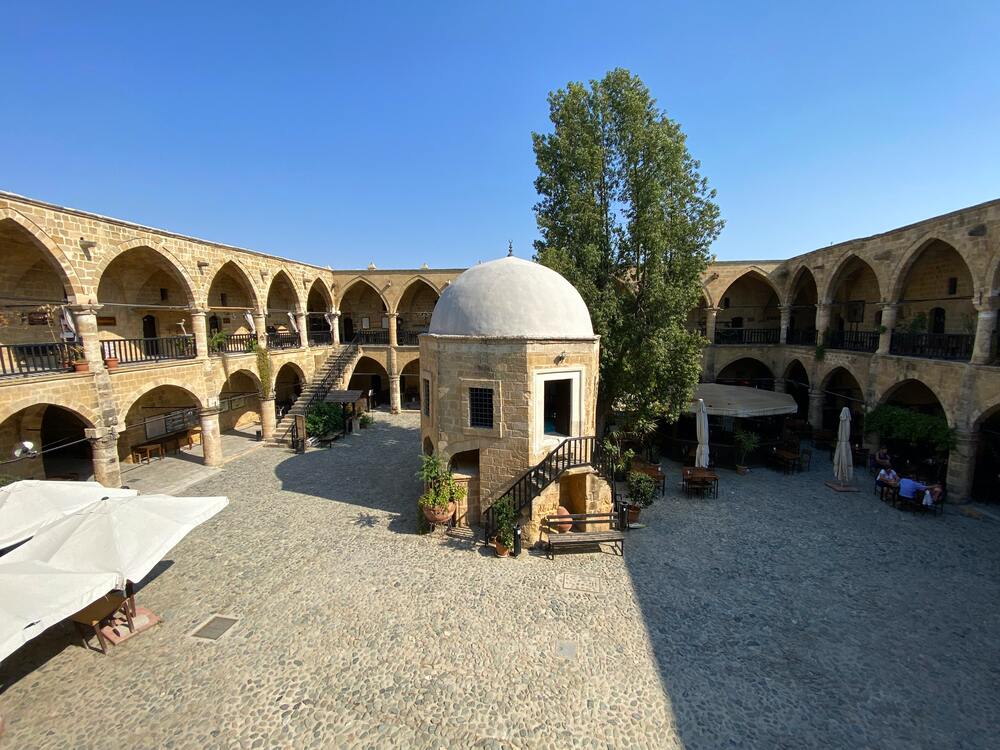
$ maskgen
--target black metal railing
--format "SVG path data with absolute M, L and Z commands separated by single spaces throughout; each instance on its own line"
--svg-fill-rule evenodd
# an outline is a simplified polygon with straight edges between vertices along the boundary
M 378 329 L 362 329 L 357 331 L 356 338 L 361 345 L 389 345 L 389 331 L 386 329 Z
M 312 390 L 309 398 L 304 405 L 301 413 L 307 414 L 312 406 L 324 400 L 333 386 L 342 375 L 359 352 L 359 344 L 358 339 L 356 335 L 353 340 L 342 347 L 333 360 L 326 369 L 324 377 Z M 282 439 L 289 434 L 295 423 L 294 418 L 282 434 Z
M 890 353 L 895 355 L 950 360 L 967 360 L 971 358 L 975 340 L 975 336 L 971 334 L 927 333 L 917 333 L 894 331 L 891 338 Z
M 0 377 L 23 376 L 39 373 L 68 371 L 73 369 L 73 360 L 82 357 L 81 345 L 61 342 L 54 343 L 20 344 L 0 346 Z
M 817 331 L 814 329 L 789 329 L 787 332 L 786 344 L 791 345 L 802 345 L 811 346 L 816 344 L 817 340 Z
M 249 353 L 253 352 L 258 341 L 258 334 L 250 333 L 243 334 L 227 334 L 224 340 L 218 340 L 210 341 L 209 348 L 210 355 L 220 355 L 224 353 Z
M 601 446 L 593 435 L 581 437 L 568 438 L 561 443 L 535 466 L 514 482 L 500 497 L 510 497 L 514 507 L 515 517 L 519 518 L 521 513 L 542 491 L 565 471 L 571 468 L 590 465 L 605 475 Z M 496 531 L 492 505 L 482 513 L 482 522 L 487 543 Z
M 420 344 L 418 338 L 421 332 L 411 331 L 397 331 L 397 342 L 399 346 L 416 346 Z
M 112 357 L 116 358 L 120 365 L 168 360 L 193 359 L 197 354 L 194 336 L 183 336 L 148 338 L 131 338 L 115 340 L 103 340 L 101 343 L 103 355 L 106 359 Z
M 333 336 L 331 331 L 320 331 L 309 331 L 308 338 L 310 346 L 327 346 L 332 344 L 333 340 Z
M 827 331 L 826 344 L 827 348 L 863 352 L 875 352 L 878 348 L 880 335 L 878 331 Z
M 715 344 L 722 345 L 739 345 L 778 344 L 780 339 L 780 330 L 776 328 L 717 328 L 715 332 Z
M 267 341 L 268 349 L 285 349 L 301 347 L 301 339 L 299 333 L 267 333 Z

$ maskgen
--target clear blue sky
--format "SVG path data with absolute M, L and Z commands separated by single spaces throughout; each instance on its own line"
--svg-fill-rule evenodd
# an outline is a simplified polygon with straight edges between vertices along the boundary
M 4 11 L 0 189 L 332 267 L 461 266 L 504 254 L 508 238 L 522 257 L 531 255 L 535 171 L 530 132 L 548 127 L 546 93 L 570 80 L 590 80 L 619 65 L 641 76 L 670 115 L 680 121 L 718 196 L 727 226 L 714 249 L 720 259 L 779 258 L 1000 197 L 1000 2 L 619 3 L 599 3 L 230 3 L 9 3 Z

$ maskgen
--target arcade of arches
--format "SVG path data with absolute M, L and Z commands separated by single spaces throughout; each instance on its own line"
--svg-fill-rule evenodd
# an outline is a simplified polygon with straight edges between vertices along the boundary
M 181 426 L 206 443 L 205 462 L 221 462 L 218 433 L 261 420 L 265 433 L 277 408 L 288 408 L 344 342 L 360 341 L 361 355 L 344 385 L 377 392 L 378 401 L 395 409 L 419 406 L 419 364 L 413 356 L 419 333 L 426 331 L 438 296 L 463 269 L 334 270 L 195 239 L 0 192 L 0 421 L 0 461 L 26 439 L 45 452 L 6 464 L 5 472 L 20 476 L 83 475 L 88 470 L 110 485 L 118 481 L 118 462 L 132 460 L 132 447 L 159 438 L 158 430 Z M 988 477 L 1000 434 L 1000 364 L 996 317 L 1000 295 L 1000 204 L 998 200 L 780 261 L 718 262 L 705 269 L 702 298 L 686 325 L 706 335 L 704 378 L 785 390 L 794 397 L 801 416 L 818 428 L 830 425 L 839 407 L 847 404 L 859 417 L 883 401 L 921 410 L 940 410 L 956 433 L 955 447 L 947 458 L 947 478 L 951 499 L 987 493 L 999 483 Z M 272 362 L 274 401 L 262 401 L 253 348 L 259 347 Z

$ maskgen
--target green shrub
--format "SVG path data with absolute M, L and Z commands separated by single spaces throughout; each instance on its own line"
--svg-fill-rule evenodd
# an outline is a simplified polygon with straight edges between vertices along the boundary
M 750 431 L 745 431 L 737 428 L 734 436 L 737 452 L 737 463 L 745 467 L 748 456 L 760 446 L 760 438 L 757 433 Z
M 319 437 L 342 431 L 344 427 L 344 418 L 341 406 L 325 402 L 314 405 L 306 414 L 306 429 L 308 435 Z
M 628 474 L 627 485 L 631 504 L 643 508 L 649 507 L 653 502 L 653 497 L 655 493 L 656 487 L 655 481 L 649 476 L 641 472 L 632 471 Z
M 417 477 L 425 484 L 425 490 L 418 500 L 419 507 L 444 508 L 451 502 L 456 502 L 465 497 L 466 492 L 465 488 L 456 482 L 442 460 L 438 456 L 421 454 L 421 466 L 417 473 Z
M 929 445 L 939 452 L 946 452 L 955 446 L 954 430 L 950 428 L 943 417 L 926 414 L 907 408 L 884 404 L 878 406 L 866 415 L 864 422 L 865 433 L 878 433 L 881 440 L 898 440 L 912 443 Z
M 497 540 L 505 547 L 509 548 L 513 547 L 516 515 L 512 498 L 508 495 L 504 495 L 493 504 L 492 508 L 493 518 L 497 528 Z
M 361 415 L 360 419 L 360 423 L 362 427 L 367 427 L 371 425 L 375 421 L 373 416 L 368 412 L 366 412 Z

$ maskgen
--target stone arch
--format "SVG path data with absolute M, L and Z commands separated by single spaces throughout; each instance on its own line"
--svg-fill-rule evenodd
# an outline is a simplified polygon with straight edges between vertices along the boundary
M 152 241 L 135 238 L 131 238 L 118 244 L 113 252 L 102 260 L 98 265 L 95 275 L 98 281 L 96 290 L 99 294 L 100 283 L 109 267 L 129 252 L 139 250 L 146 250 L 158 257 L 164 269 L 177 276 L 187 297 L 187 303 L 193 307 L 196 303 L 196 290 L 198 286 L 179 259 L 163 246 Z
M 164 379 L 149 383 L 132 391 L 127 398 L 121 401 L 127 405 L 121 411 L 121 422 L 124 426 L 118 437 L 118 454 L 121 461 L 132 461 L 133 447 L 154 439 L 198 426 L 200 412 L 205 402 L 188 387 L 188 383 L 170 379 Z
M 972 277 L 971 267 L 967 259 L 954 243 L 947 240 L 937 234 L 929 233 L 922 236 L 911 244 L 907 250 L 902 254 L 902 261 L 896 265 L 894 275 L 889 279 L 887 300 L 892 301 L 899 301 L 905 290 L 907 279 L 914 267 L 925 253 L 937 244 L 947 246 L 961 259 L 966 271 Z M 973 277 L 973 287 L 975 282 Z
M 258 394 L 262 393 L 262 384 L 260 379 L 256 372 L 248 368 L 240 368 L 229 374 L 221 383 L 218 389 L 220 393 L 231 387 L 234 379 L 239 376 L 248 378 L 252 383 L 255 389 Z
M 244 368 L 231 373 L 221 386 L 218 393 L 220 409 L 219 422 L 221 432 L 239 429 L 246 429 L 260 421 L 261 415 L 261 382 L 252 370 Z
M 400 395 L 402 408 L 407 409 L 420 410 L 422 396 L 420 384 L 420 364 L 419 357 L 415 357 L 404 364 L 400 362 Z
M 98 424 L 89 409 L 47 401 L 43 401 L 18 409 L 12 409 L 0 419 L 0 453 L 5 461 L 11 460 L 4 468 L 4 473 L 19 478 L 70 478 L 87 479 L 93 472 L 93 458 L 86 431 Z M 13 460 L 13 452 L 23 441 L 29 441 L 34 444 L 35 455 Z
M 824 372 L 816 377 L 820 385 L 820 389 L 825 391 L 833 379 L 840 372 L 846 373 L 854 382 L 861 393 L 864 394 L 865 390 L 865 384 L 863 379 L 859 377 L 847 367 L 843 365 L 832 365 Z
M 421 285 L 427 287 L 434 293 L 436 297 L 440 297 L 441 291 L 428 279 L 422 275 L 418 275 L 409 279 L 396 300 L 394 305 L 391 307 L 390 312 L 400 312 L 400 307 L 406 295 L 413 290 L 421 288 Z
M 798 407 L 797 417 L 804 419 L 808 417 L 809 405 L 809 395 L 812 383 L 808 369 L 800 359 L 794 357 L 787 364 L 783 372 L 784 391 L 792 396 Z
M 359 330 L 384 329 L 383 318 L 387 318 L 389 308 L 383 294 L 368 279 L 357 277 L 344 286 L 339 301 L 339 307 L 341 314 L 340 321 L 342 328 L 341 341 L 350 341 Z
M 774 389 L 774 373 L 770 366 L 755 357 L 737 357 L 718 370 L 715 381 L 719 383 L 755 387 L 770 390 Z
M 1000 489 L 997 484 L 997 475 L 1000 464 L 1000 401 L 981 412 L 973 424 L 973 432 L 976 442 L 976 451 L 971 461 L 970 493 L 974 499 L 982 501 L 1000 501 Z
M 781 292 L 766 272 L 762 269 L 756 266 L 751 266 L 737 277 L 729 284 L 725 288 L 720 296 L 720 300 L 729 294 L 731 289 L 738 283 L 747 279 L 753 279 L 761 281 L 769 287 L 774 292 L 775 298 L 782 299 Z
M 287 304 L 291 301 L 291 308 L 286 307 L 276 308 L 281 312 L 298 312 L 304 309 L 299 291 L 290 274 L 283 267 L 274 274 L 268 286 L 266 304 L 269 314 L 272 309 L 272 296 L 281 290 L 287 295 L 285 299 L 281 300 L 280 304 Z
M 367 285 L 381 301 L 386 312 L 390 309 L 385 297 L 379 289 L 369 280 L 361 276 L 357 276 L 342 285 L 337 301 L 338 308 L 342 310 L 342 305 L 344 300 L 353 289 L 359 284 Z
M 839 416 L 844 405 L 850 409 L 852 416 L 852 440 L 862 441 L 863 435 L 864 415 L 866 411 L 865 384 L 846 366 L 832 366 L 821 378 L 816 378 L 820 383 L 820 390 L 823 396 L 823 402 L 821 418 L 821 428 L 835 432 L 839 424 Z
M 332 344 L 332 330 L 328 314 L 334 310 L 333 298 L 328 288 L 321 278 L 316 278 L 311 284 L 306 296 L 306 322 L 310 343 L 314 345 Z
M 689 331 L 699 331 L 702 335 L 706 335 L 707 331 L 707 310 L 710 305 L 707 291 L 703 287 L 703 292 L 700 297 L 698 304 L 688 312 L 685 325 Z
M 990 299 L 1000 297 L 1000 254 L 999 252 L 989 265 L 985 282 L 987 287 L 983 290 L 986 297 Z
M 705 304 L 706 308 L 711 308 L 716 306 L 716 303 L 711 293 L 709 286 L 710 282 L 706 281 L 702 283 L 702 297 Z
M 72 263 L 60 246 L 46 233 L 32 221 L 19 212 L 11 208 L 3 207 L 0 211 L 0 229 L 4 228 L 9 222 L 17 227 L 30 237 L 34 246 L 38 249 L 57 273 L 64 288 L 66 296 L 70 301 L 78 303 L 86 301 L 83 286 L 77 275 Z
M 954 245 L 936 236 L 928 236 L 912 247 L 901 264 L 891 286 L 890 300 L 900 304 L 896 325 L 918 332 L 945 333 L 973 333 L 975 329 L 976 310 L 974 304 L 978 288 L 970 267 L 965 257 Z M 928 319 L 932 312 L 936 313 L 941 330 L 933 330 Z M 954 294 L 950 289 L 954 279 Z M 920 324 L 921 316 L 925 324 Z
M 378 360 L 368 356 L 361 356 L 355 363 L 347 380 L 349 390 L 362 390 L 366 396 L 371 390 L 374 403 L 370 403 L 370 407 L 382 403 L 389 403 L 389 376 L 387 370 Z
M 781 292 L 767 274 L 758 268 L 752 267 L 742 273 L 728 285 L 719 297 L 720 309 L 716 317 L 716 341 L 719 342 L 720 331 L 724 336 L 727 329 L 760 328 L 773 328 L 776 332 L 780 325 L 780 309 Z M 742 343 L 742 334 L 738 331 L 734 331 L 737 340 L 731 341 L 724 339 L 725 343 Z
M 822 303 L 829 304 L 833 301 L 834 295 L 838 290 L 839 286 L 845 279 L 845 273 L 858 270 L 859 264 L 868 270 L 874 276 L 878 292 L 879 302 L 883 299 L 881 293 L 883 286 L 883 282 L 869 262 L 855 253 L 851 252 L 843 256 L 828 276 L 825 284 L 819 294 L 818 301 Z
M 255 311 L 261 308 L 260 296 L 252 277 L 237 259 L 231 258 L 222 264 L 216 271 L 211 280 L 206 297 L 206 307 L 210 309 L 217 305 L 221 307 L 243 307 L 239 305 L 228 304 L 222 306 L 222 301 L 213 293 L 222 294 L 218 289 L 225 275 L 230 275 L 247 295 L 247 309 Z M 235 301 L 226 299 L 227 303 Z
M 946 404 L 929 384 L 918 378 L 908 378 L 893 383 L 878 395 L 877 400 L 878 405 L 888 404 L 890 400 L 905 392 L 907 397 L 903 403 L 906 407 L 927 413 L 933 413 L 940 412 L 950 426 L 955 427 L 955 421 Z
M 60 399 L 47 399 L 25 407 L 16 408 L 8 407 L 0 413 L 0 424 L 33 406 L 54 406 L 73 414 L 86 424 L 87 428 L 93 428 L 102 424 L 102 420 L 96 410 L 84 404 L 73 403 Z
M 159 388 L 170 387 L 183 391 L 192 398 L 199 409 L 204 408 L 204 400 L 189 388 L 189 381 L 178 378 L 161 378 L 136 387 L 118 401 L 124 405 L 119 411 L 120 416 L 119 423 L 125 423 L 128 413 L 137 402 L 145 395 Z
M 314 301 L 321 302 L 322 307 L 321 312 L 331 312 L 334 308 L 334 301 L 331 292 L 321 278 L 318 277 L 310 284 L 308 293 L 306 306 L 308 311 L 313 311 Z

